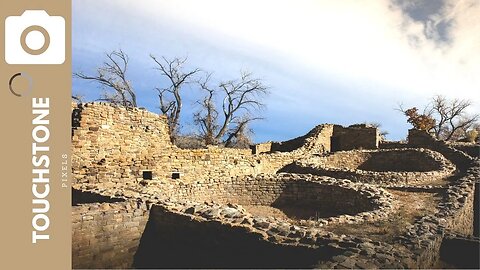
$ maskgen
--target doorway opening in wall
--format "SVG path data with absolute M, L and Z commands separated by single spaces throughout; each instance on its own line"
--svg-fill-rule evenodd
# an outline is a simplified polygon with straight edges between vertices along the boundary
M 152 171 L 143 171 L 142 174 L 144 180 L 151 180 L 153 179 L 153 175 Z

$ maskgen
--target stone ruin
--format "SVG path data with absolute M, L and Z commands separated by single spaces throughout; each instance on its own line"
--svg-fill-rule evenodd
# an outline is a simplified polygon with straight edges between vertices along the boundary
M 393 142 L 380 142 L 377 129 L 363 125 L 344 127 L 329 124 L 319 125 L 303 136 L 284 142 L 269 142 L 242 149 L 211 147 L 204 149 L 180 149 L 170 143 L 166 119 L 142 109 L 118 107 L 100 103 L 72 104 L 72 155 L 73 191 L 72 236 L 73 268 L 401 268 L 478 267 L 478 187 L 480 172 L 479 156 L 470 156 L 479 147 L 474 145 L 455 146 L 434 139 L 425 133 L 411 129 L 407 143 Z M 428 197 L 428 211 L 408 206 Z M 400 223 L 398 216 L 409 216 L 408 222 Z M 388 228 L 387 232 L 377 235 L 381 228 Z

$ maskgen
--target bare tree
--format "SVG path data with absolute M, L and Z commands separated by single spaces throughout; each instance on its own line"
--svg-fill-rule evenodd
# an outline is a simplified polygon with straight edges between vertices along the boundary
M 446 140 L 446 141 L 459 139 L 461 137 L 466 137 L 468 131 L 475 127 L 480 117 L 480 114 L 468 114 L 467 110 L 472 104 L 471 100 L 459 99 L 448 100 L 445 96 L 437 95 L 432 98 L 431 103 L 424 107 L 423 114 L 418 114 L 416 107 L 406 110 L 405 110 L 400 106 L 399 110 L 409 117 L 409 121 L 415 128 L 417 123 L 423 123 L 428 121 L 429 125 L 425 125 L 425 130 L 433 134 L 437 139 Z
M 465 136 L 467 131 L 479 120 L 479 114 L 469 115 L 466 110 L 473 104 L 470 100 L 460 99 L 447 100 L 444 96 L 438 95 L 432 98 L 431 105 L 427 107 L 428 113 L 430 115 L 436 119 L 436 125 L 432 128 L 436 138 L 445 140 L 458 139 L 458 136 Z
M 261 102 L 261 98 L 268 93 L 267 87 L 263 83 L 261 79 L 254 78 L 251 72 L 241 72 L 239 79 L 220 82 L 217 88 L 212 88 L 207 85 L 211 75 L 207 75 L 206 79 L 200 83 L 201 89 L 208 93 L 201 103 L 201 111 L 194 115 L 195 121 L 201 128 L 201 135 L 206 144 L 216 144 L 221 142 L 226 146 L 231 146 L 236 142 L 244 142 L 248 140 L 249 135 L 248 123 L 262 118 L 254 116 L 254 111 L 261 109 L 265 105 Z M 215 95 L 221 95 L 223 98 L 221 105 L 221 112 L 220 114 L 213 99 Z
M 201 108 L 200 110 L 194 114 L 194 123 L 200 127 L 200 135 L 206 145 L 213 145 L 217 144 L 216 137 L 216 133 L 219 127 L 217 123 L 218 117 L 218 112 L 215 105 L 215 100 L 214 100 L 216 91 L 208 85 L 212 74 L 208 73 L 203 80 L 199 80 L 198 82 L 200 89 L 206 93 L 205 97 L 201 100 L 197 101 Z
M 150 56 L 157 65 L 156 69 L 160 71 L 160 74 L 168 79 L 169 85 L 163 88 L 154 88 L 158 93 L 161 113 L 167 116 L 171 139 L 173 143 L 177 135 L 180 116 L 182 108 L 182 96 L 181 91 L 184 84 L 189 83 L 194 75 L 201 70 L 197 68 L 184 72 L 183 67 L 187 60 L 187 58 L 178 58 L 168 59 L 162 56 L 162 59 L 157 59 L 152 53 Z
M 252 144 L 251 137 L 253 130 L 248 128 L 248 124 L 253 121 L 263 119 L 259 117 L 252 117 L 249 115 L 244 115 L 244 116 L 233 122 L 233 127 L 227 132 L 227 136 L 223 144 L 227 147 L 244 148 L 248 148 Z
M 117 104 L 120 104 L 124 106 L 130 106 L 137 107 L 136 95 L 131 83 L 127 80 L 126 76 L 129 59 L 127 55 L 121 50 L 115 51 L 106 54 L 106 60 L 101 67 L 97 68 L 97 75 L 86 75 L 82 72 L 74 73 L 75 77 L 82 79 L 94 81 L 109 89 L 113 90 L 113 93 L 107 91 L 102 94 L 100 100 L 106 101 Z

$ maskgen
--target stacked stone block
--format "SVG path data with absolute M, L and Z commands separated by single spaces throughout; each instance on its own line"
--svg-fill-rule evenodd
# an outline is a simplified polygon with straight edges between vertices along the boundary
M 146 208 L 145 204 L 137 206 L 136 202 L 128 201 L 129 202 L 107 203 L 100 204 L 98 203 L 81 205 L 72 207 L 72 268 L 76 269 L 93 268 L 131 268 L 133 264 L 133 259 L 139 245 L 140 240 L 149 217 L 149 212 Z

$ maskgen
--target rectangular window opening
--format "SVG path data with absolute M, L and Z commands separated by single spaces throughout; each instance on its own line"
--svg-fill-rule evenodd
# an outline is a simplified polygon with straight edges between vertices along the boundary
M 142 172 L 143 176 L 143 179 L 146 180 L 151 180 L 153 179 L 153 175 L 152 171 L 144 171 Z
M 180 179 L 180 172 L 173 172 L 172 175 L 172 179 Z

